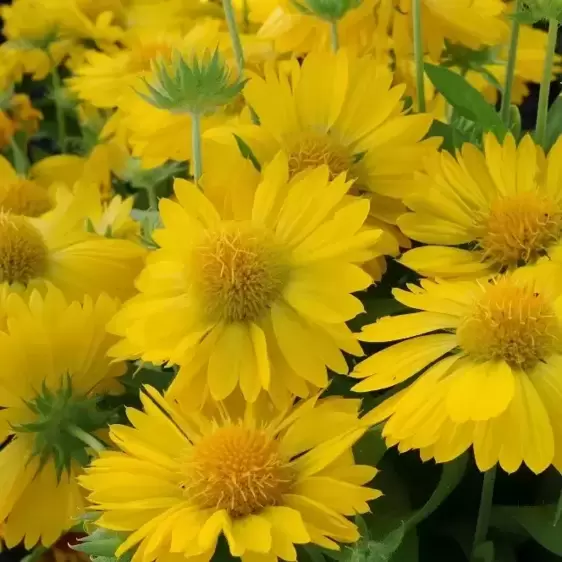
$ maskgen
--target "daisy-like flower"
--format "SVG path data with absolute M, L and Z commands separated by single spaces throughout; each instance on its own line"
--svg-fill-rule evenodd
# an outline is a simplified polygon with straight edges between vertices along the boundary
M 282 53 L 289 53 L 300 55 L 316 50 L 331 50 L 330 24 L 314 15 L 308 14 L 301 10 L 290 0 L 255 0 L 250 2 L 250 16 L 252 20 L 262 24 L 258 32 L 258 37 L 274 40 L 276 51 Z M 362 0 L 354 8 L 349 10 L 338 23 L 338 34 L 340 46 L 359 49 L 371 43 L 373 34 L 381 34 L 386 32 L 377 26 L 373 11 L 379 0 Z M 306 0 L 298 3 L 306 7 Z
M 5 331 L 0 332 L 0 354 L 2 358 L 2 370 L 0 374 L 0 442 L 9 441 L 0 452 L 0 519 L 3 523 L 2 536 L 9 549 L 22 542 L 28 550 L 38 543 L 48 547 L 74 525 L 84 506 L 83 496 L 76 480 L 88 458 L 86 447 L 77 436 L 77 429 L 87 432 L 95 431 L 107 424 L 107 416 L 97 411 L 94 398 L 126 370 L 124 365 L 110 362 L 105 353 L 114 339 L 105 332 L 105 325 L 117 308 L 117 303 L 103 294 L 95 301 L 86 296 L 83 306 L 77 303 L 68 304 L 59 290 L 49 289 L 44 298 L 34 291 L 27 304 L 19 295 L 11 294 L 6 304 L 9 322 Z
M 28 135 L 30 135 L 38 131 L 39 127 L 39 122 L 43 117 L 42 113 L 33 107 L 29 98 L 26 94 L 15 94 L 10 97 L 6 104 L 1 106 L 0 111 L 0 148 L 4 148 L 9 145 L 15 133 L 21 131 Z
M 179 34 L 163 33 L 157 36 L 152 32 L 148 34 L 136 34 L 127 37 L 125 48 L 114 53 L 107 53 L 91 50 L 86 55 L 86 63 L 77 69 L 74 76 L 67 81 L 68 88 L 82 100 L 86 101 L 99 108 L 113 108 L 118 107 L 123 97 L 129 98 L 135 95 L 135 89 L 139 89 L 142 85 L 142 79 L 150 76 L 151 64 L 160 59 L 171 61 L 173 51 L 188 52 L 194 47 L 189 39 Z M 210 29 L 218 31 L 218 22 L 210 25 Z
M 406 235 L 428 245 L 408 251 L 401 258 L 402 263 L 424 275 L 446 278 L 483 275 L 534 263 L 545 255 L 556 261 L 562 261 L 562 141 L 557 142 L 546 158 L 542 149 L 527 135 L 517 147 L 513 136 L 507 135 L 502 146 L 492 133 L 485 136 L 483 152 L 471 144 L 465 144 L 456 158 L 444 151 L 428 161 L 426 172 L 420 175 L 418 193 L 404 199 L 411 211 L 398 219 L 399 226 Z
M 139 245 L 126 240 L 109 239 L 86 231 L 84 225 L 86 214 L 79 199 L 75 199 L 71 205 L 62 204 L 40 218 L 32 218 L 0 211 L 0 282 L 15 287 L 27 286 L 43 290 L 48 285 L 54 285 L 63 291 L 68 298 L 80 300 L 84 295 L 96 296 L 103 292 L 121 298 L 128 298 L 133 293 L 133 282 L 142 266 L 145 250 Z
M 18 174 L 9 161 L 4 157 L 0 155 L 0 211 L 32 217 L 38 217 L 42 215 L 53 208 L 54 204 L 53 193 L 48 189 L 35 181 L 30 177 L 26 177 Z
M 268 390 L 278 403 L 286 403 L 291 394 L 307 396 L 311 387 L 322 388 L 328 384 L 327 368 L 344 375 L 349 370 L 340 350 L 361 355 L 361 348 L 345 323 L 363 311 L 363 304 L 350 293 L 366 289 L 372 280 L 356 265 L 372 256 L 370 248 L 382 234 L 380 230 L 362 229 L 369 209 L 368 200 L 343 200 L 350 184 L 341 176 L 330 182 L 327 166 L 299 176 L 289 183 L 287 160 L 281 152 L 260 177 L 250 162 L 241 157 L 236 165 L 223 168 L 228 176 L 219 184 L 202 181 L 206 197 L 196 186 L 182 179 L 175 182 L 176 201 L 160 200 L 160 213 L 164 228 L 152 233 L 160 249 L 152 253 L 136 284 L 141 293 L 127 302 L 108 328 L 125 339 L 110 351 L 114 357 L 140 358 L 153 363 L 168 362 L 182 366 L 174 385 L 188 390 L 195 400 L 203 400 L 209 390 L 213 399 L 224 399 L 239 386 L 247 400 L 254 401 L 262 388 Z
M 103 452 L 79 481 L 90 492 L 89 499 L 95 509 L 102 513 L 96 524 L 103 528 L 132 532 L 117 551 L 117 557 L 137 546 L 132 562 L 151 562 L 171 553 L 206 562 L 212 558 L 219 536 L 224 535 L 233 556 L 240 556 L 243 561 L 297 561 L 295 545 L 313 543 L 337 551 L 339 543 L 353 543 L 360 537 L 356 526 L 344 517 L 369 511 L 367 502 L 380 496 L 380 492 L 363 486 L 375 476 L 377 470 L 369 466 L 355 465 L 351 448 L 366 430 L 358 418 L 359 401 L 339 398 L 306 401 L 280 413 L 247 405 L 241 408 L 219 403 L 210 411 L 203 413 L 176 406 L 149 387 L 141 397 L 145 412 L 129 409 L 128 416 L 133 427 L 111 426 L 109 435 L 122 452 Z
M 507 5 L 501 0 L 422 0 L 422 14 L 421 18 L 423 26 L 424 50 L 433 60 L 439 61 L 445 46 L 445 39 L 451 42 L 460 44 L 475 50 L 485 46 L 494 46 L 503 44 L 508 36 L 509 28 L 505 15 Z M 393 45 L 397 58 L 411 58 L 413 41 L 412 14 L 412 0 L 380 0 L 379 10 L 391 15 L 391 21 Z
M 369 57 L 354 57 L 341 50 L 338 54 L 314 52 L 308 55 L 300 68 L 295 61 L 290 80 L 284 71 L 265 70 L 265 78 L 253 77 L 243 90 L 247 101 L 259 117 L 260 126 L 239 127 L 237 132 L 254 150 L 259 160 L 268 160 L 281 149 L 288 155 L 291 174 L 322 165 L 328 165 L 332 178 L 344 172 L 348 179 L 354 179 L 354 192 L 367 194 L 371 200 L 370 220 L 385 231 L 383 254 L 398 255 L 399 246 L 409 247 L 409 243 L 396 227 L 396 218 L 407 210 L 399 199 L 409 193 L 413 183 L 414 171 L 422 168 L 424 160 L 429 153 L 434 152 L 440 141 L 434 138 L 423 140 L 433 119 L 428 114 L 404 115 L 403 86 L 392 86 L 392 73 Z M 371 269 L 377 280 L 383 274 L 380 265 Z M 372 92 L 377 92 L 377 105 L 372 104 Z
M 376 423 L 386 420 L 383 431 L 388 445 L 398 445 L 400 451 L 419 449 L 423 459 L 433 458 L 439 462 L 449 462 L 472 446 L 479 469 L 485 472 L 498 463 L 507 472 L 514 472 L 524 463 L 535 473 L 543 472 L 550 464 L 562 469 L 562 425 L 560 415 L 562 403 L 562 303 L 560 276 L 554 264 L 545 264 L 517 270 L 493 280 L 445 282 L 421 281 L 421 287 L 411 285 L 408 290 L 394 289 L 394 296 L 399 302 L 420 311 L 382 319 L 364 328 L 360 340 L 371 342 L 391 342 L 403 340 L 375 354 L 357 366 L 352 376 L 363 379 L 353 388 L 359 392 L 379 390 L 403 384 L 408 385 L 367 415 L 368 422 Z M 412 378 L 423 370 L 422 374 L 412 383 Z

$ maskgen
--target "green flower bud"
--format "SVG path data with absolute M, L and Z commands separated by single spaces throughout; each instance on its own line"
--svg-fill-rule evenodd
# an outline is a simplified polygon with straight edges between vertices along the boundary
M 321 19 L 331 22 L 335 22 L 343 18 L 347 12 L 358 7 L 362 0 L 292 0 L 293 3 L 298 10 L 308 15 L 313 15 Z
M 245 82 L 239 77 L 233 79 L 229 69 L 216 50 L 211 56 L 204 56 L 200 59 L 195 57 L 190 61 L 185 60 L 177 50 L 173 55 L 171 65 L 162 58 L 153 63 L 154 81 L 144 80 L 149 93 L 136 92 L 149 103 L 159 108 L 168 110 L 173 113 L 187 113 L 201 115 L 213 113 L 220 107 L 228 104 L 241 92 Z
M 514 15 L 521 23 L 528 24 L 532 24 L 544 20 L 556 20 L 560 22 L 562 21 L 562 0 L 523 0 L 522 5 L 522 10 Z

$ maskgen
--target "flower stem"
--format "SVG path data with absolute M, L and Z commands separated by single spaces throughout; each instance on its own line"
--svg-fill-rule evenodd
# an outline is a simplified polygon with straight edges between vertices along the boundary
M 22 149 L 16 141 L 13 135 L 10 140 L 10 144 L 12 149 L 12 153 L 14 161 L 14 167 L 17 173 L 22 176 L 26 175 L 29 168 L 29 161 L 27 156 L 27 152 Z
M 192 119 L 192 171 L 195 182 L 198 186 L 202 173 L 202 156 L 201 143 L 202 145 L 201 136 L 201 117 L 199 113 L 194 113 L 191 115 Z
M 511 34 L 508 57 L 506 68 L 506 74 L 504 88 L 502 97 L 500 114 L 503 121 L 508 128 L 510 124 L 510 107 L 514 80 L 519 36 L 520 24 L 517 18 L 514 17 L 512 21 Z M 521 0 L 516 0 L 514 10 L 517 14 L 520 10 L 520 4 Z
M 146 187 L 147 197 L 148 195 L 149 208 L 152 210 L 158 210 L 158 200 L 155 187 L 157 187 L 153 185 Z
M 557 39 L 558 21 L 554 19 L 550 19 L 549 24 L 546 55 L 543 70 L 543 74 L 540 88 L 535 135 L 535 141 L 540 145 L 544 147 L 546 143 L 546 132 L 549 101 L 551 77 Z
M 483 484 L 477 521 L 472 550 L 471 561 L 476 562 L 475 554 L 477 549 L 486 539 L 488 532 L 493 502 L 493 493 L 497 470 L 496 466 L 484 473 Z
M 98 453 L 99 453 L 105 450 L 105 446 L 97 439 L 92 435 L 86 432 L 77 426 L 71 425 L 67 427 L 68 433 L 78 439 Z
M 239 74 L 241 76 L 243 76 L 245 64 L 244 54 L 234 11 L 232 4 L 232 0 L 222 0 L 223 8 L 228 29 L 230 36 Z
M 249 29 L 249 9 L 248 0 L 243 0 L 243 31 L 244 33 L 248 33 Z
M 330 27 L 331 45 L 333 52 L 337 52 L 339 48 L 339 40 L 338 33 L 337 20 L 334 20 L 330 22 Z
M 414 57 L 416 77 L 416 90 L 418 109 L 419 112 L 425 112 L 426 108 L 426 104 L 424 86 L 424 52 L 423 48 L 422 11 L 421 0 L 413 0 L 412 8 L 413 24 Z
M 64 153 L 64 146 L 66 138 L 66 122 L 63 108 L 60 103 L 59 97 L 62 90 L 62 82 L 56 65 L 54 65 L 51 74 L 53 93 L 53 99 L 55 107 L 57 130 L 57 140 L 59 148 Z

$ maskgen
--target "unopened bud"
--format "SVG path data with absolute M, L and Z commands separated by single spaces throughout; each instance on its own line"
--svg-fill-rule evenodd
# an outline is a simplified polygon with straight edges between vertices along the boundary
M 309 15 L 313 15 L 321 19 L 332 22 L 335 22 L 343 18 L 347 12 L 356 8 L 361 4 L 361 0 L 292 0 L 294 5 L 302 12 Z

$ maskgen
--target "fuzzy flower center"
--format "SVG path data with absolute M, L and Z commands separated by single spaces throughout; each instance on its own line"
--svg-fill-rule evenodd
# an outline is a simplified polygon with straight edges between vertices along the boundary
M 281 503 L 283 494 L 289 491 L 293 480 L 291 469 L 284 463 L 279 454 L 277 443 L 262 430 L 235 426 L 221 427 L 197 443 L 184 462 L 182 473 L 184 480 L 181 485 L 184 495 L 202 508 L 225 509 L 233 517 L 239 517 L 258 512 L 267 507 Z
M 46 190 L 35 182 L 22 178 L 20 178 L 6 186 L 6 191 L 4 195 L 0 200 L 0 207 L 3 211 L 30 217 L 37 217 L 45 213 L 51 209 L 52 205 Z
M 194 273 L 201 296 L 201 301 L 210 318 L 233 322 L 256 320 L 266 312 L 281 294 L 287 280 L 288 270 L 282 251 L 278 248 L 268 233 L 245 224 L 233 224 L 218 232 L 210 233 L 194 253 Z
M 559 348 L 562 335 L 562 327 L 548 298 L 531 287 L 517 284 L 505 279 L 487 286 L 480 300 L 476 302 L 474 312 L 463 321 L 457 331 L 459 346 L 471 356 L 480 360 L 503 360 L 514 368 L 531 369 L 539 362 L 543 361 Z
M 332 180 L 342 173 L 348 172 L 353 164 L 353 160 L 347 149 L 338 143 L 327 134 L 320 134 L 310 132 L 306 133 L 302 133 L 288 143 L 289 147 L 289 172 L 291 177 L 302 171 L 323 165 L 327 165 L 330 172 L 330 179 Z
M 481 224 L 482 235 L 480 239 L 480 245 L 484 252 L 485 258 L 490 259 L 502 266 L 507 267 L 515 266 L 531 262 L 545 254 L 549 246 L 559 238 L 562 231 L 562 210 L 552 199 L 533 193 L 522 193 L 509 197 L 501 198 L 494 202 L 488 216 Z
M 40 232 L 24 217 L 0 213 L 0 282 L 27 284 L 30 280 L 43 274 L 47 265 L 48 250 Z

